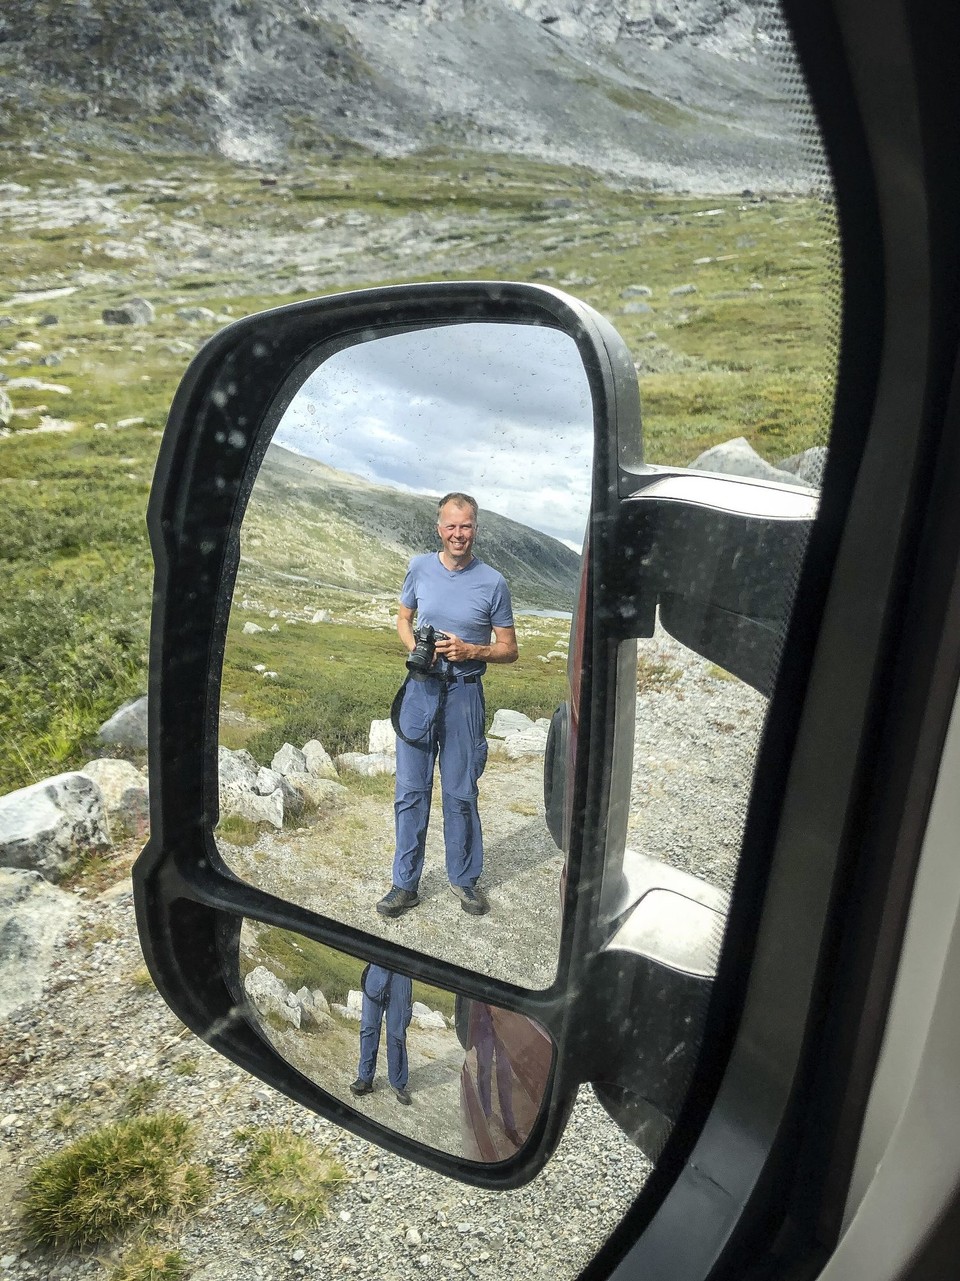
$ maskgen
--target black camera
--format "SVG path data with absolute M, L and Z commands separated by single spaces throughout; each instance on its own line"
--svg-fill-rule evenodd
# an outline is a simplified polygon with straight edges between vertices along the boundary
M 435 641 L 448 639 L 447 634 L 434 629 L 431 624 L 414 630 L 415 648 L 408 656 L 406 660 L 406 666 L 412 673 L 425 674 L 432 668 L 435 658 Z

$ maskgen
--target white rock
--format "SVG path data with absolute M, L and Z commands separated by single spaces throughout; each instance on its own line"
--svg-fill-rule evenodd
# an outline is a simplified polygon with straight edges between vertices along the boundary
M 690 465 L 691 469 L 772 481 L 794 485 L 798 484 L 798 478 L 791 473 L 773 466 L 760 457 L 745 438 L 740 437 L 715 446 L 701 453 Z
M 323 623 L 329 623 L 333 621 L 331 612 L 327 610 L 317 610 L 313 615 L 310 621 L 314 624 Z
M 513 710 L 500 708 L 496 711 L 492 725 L 488 733 L 488 737 L 505 738 L 512 734 L 532 727 L 533 721 L 526 715 Z
M 144 837 L 149 824 L 149 808 L 148 785 L 146 776 L 128 761 L 110 758 L 98 758 L 85 763 L 80 772 L 93 780 L 100 789 L 107 815 L 111 839 L 116 840 L 124 836 Z
M 319 740 L 313 739 L 305 743 L 302 750 L 308 772 L 319 777 L 338 782 L 338 775 L 333 761 Z
M 279 788 L 283 799 L 283 819 L 298 817 L 304 810 L 304 799 L 301 793 L 292 786 L 285 776 L 265 767 L 261 767 L 258 771 L 254 789 L 258 795 L 269 796 Z
M 325 1029 L 331 1025 L 330 1007 L 322 991 L 318 989 L 312 991 L 304 986 L 295 995 L 301 1007 L 301 1027 Z
M 335 760 L 337 768 L 341 773 L 346 769 L 365 776 L 374 776 L 382 774 L 396 774 L 396 757 L 387 753 L 370 754 L 356 753 L 346 753 L 337 756 Z
M 220 790 L 220 810 L 221 818 L 232 816 L 243 818 L 255 823 L 267 823 L 278 829 L 283 827 L 283 792 L 279 788 L 266 796 L 262 796 L 253 791 L 225 789 Z
M 446 1030 L 447 1024 L 441 1012 L 432 1010 L 421 1002 L 414 1001 L 412 1008 L 412 1016 L 411 1020 L 417 1027 L 427 1030 Z
M 234 751 L 221 745 L 218 750 L 218 767 L 221 792 L 226 788 L 239 788 L 243 790 L 255 791 L 259 767 L 251 754 L 244 749 Z
M 511 759 L 518 759 L 525 756 L 534 755 L 543 755 L 546 749 L 547 739 L 547 731 L 542 725 L 534 724 L 529 729 L 510 735 L 504 742 L 505 753 Z
M 271 768 L 281 774 L 288 777 L 293 774 L 308 772 L 305 755 L 299 749 L 288 743 L 284 743 L 274 756 L 271 763 Z
M 243 623 L 242 632 L 245 634 L 254 634 L 263 632 L 264 630 L 261 626 L 249 620 L 248 620 Z
M 349 792 L 340 782 L 307 773 L 294 773 L 285 778 L 286 785 L 297 794 L 301 803 L 301 810 L 307 804 L 319 813 L 333 812 L 344 807 Z
M 0 867 L 0 1018 L 4 1018 L 17 1008 L 31 1004 L 40 998 L 45 979 L 55 960 L 55 946 L 64 930 L 76 914 L 79 906 L 77 898 L 48 883 L 38 872 Z
M 396 754 L 396 736 L 390 718 L 383 720 L 375 720 L 371 722 L 368 741 L 368 752 L 372 754 L 385 753 Z
M 34 870 L 50 881 L 60 880 L 75 858 L 83 852 L 105 849 L 110 845 L 108 822 L 102 795 L 98 786 L 92 779 L 78 772 L 67 772 L 0 797 L 0 866 Z
M 279 978 L 264 966 L 257 966 L 247 974 L 244 980 L 244 988 L 247 996 L 260 1014 L 265 1018 L 272 1016 L 283 1020 L 295 1028 L 299 1028 L 301 1024 L 301 1006 L 299 1001 Z
M 98 737 L 101 742 L 110 745 L 145 750 L 147 746 L 147 697 L 143 696 L 125 703 L 99 728 Z

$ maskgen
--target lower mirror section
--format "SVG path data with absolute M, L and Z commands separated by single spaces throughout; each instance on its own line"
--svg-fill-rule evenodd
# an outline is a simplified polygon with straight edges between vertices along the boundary
M 263 1035 L 289 1064 L 324 1090 L 386 1128 L 445 1153 L 489 1164 L 512 1158 L 528 1140 L 545 1101 L 554 1058 L 553 1040 L 542 1026 L 525 1015 L 469 999 L 353 957 L 299 935 L 247 919 L 241 930 L 239 965 L 249 1013 Z

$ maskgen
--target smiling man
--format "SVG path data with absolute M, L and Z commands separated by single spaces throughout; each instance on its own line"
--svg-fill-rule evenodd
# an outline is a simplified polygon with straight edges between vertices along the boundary
M 437 527 L 441 550 L 412 558 L 403 584 L 397 622 L 399 636 L 410 654 L 415 648 L 414 616 L 419 630 L 431 626 L 444 635 L 436 640 L 436 660 L 426 672 L 411 671 L 399 707 L 395 801 L 396 843 L 392 888 L 376 905 L 380 915 L 396 917 L 419 903 L 418 886 L 423 866 L 435 763 L 439 757 L 447 877 L 465 913 L 482 916 L 490 907 L 477 883 L 484 867 L 477 783 L 487 759 L 482 678 L 487 663 L 511 663 L 519 656 L 509 590 L 503 576 L 472 553 L 478 526 L 476 500 L 458 491 L 445 495 L 439 503 Z

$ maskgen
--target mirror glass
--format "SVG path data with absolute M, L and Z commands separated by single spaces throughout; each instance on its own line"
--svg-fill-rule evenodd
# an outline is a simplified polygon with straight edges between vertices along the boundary
M 283 1058 L 317 1085 L 357 1111 L 391 1129 L 448 1154 L 488 1163 L 515 1156 L 529 1137 L 545 1099 L 554 1056 L 553 1040 L 537 1022 L 523 1015 L 454 995 L 275 927 L 247 919 L 241 931 L 240 972 L 251 1018 Z
M 374 337 L 331 355 L 306 375 L 284 411 L 256 478 L 240 531 L 240 562 L 227 629 L 219 726 L 220 820 L 216 835 L 221 854 L 238 875 L 281 898 L 447 961 L 529 988 L 547 988 L 556 973 L 560 927 L 562 857 L 544 822 L 543 767 L 549 718 L 567 696 L 567 655 L 589 501 L 593 438 L 592 400 L 574 340 L 552 328 L 474 322 Z M 468 643 L 507 655 L 515 632 L 518 657 L 513 662 L 442 659 L 406 687 L 398 713 L 407 744 L 397 742 L 390 711 L 407 673 L 408 648 L 396 629 L 402 591 L 412 615 Z M 462 500 L 448 506 L 452 556 L 438 536 L 438 497 L 457 491 L 477 501 L 478 513 Z M 412 557 L 419 568 L 404 585 Z

